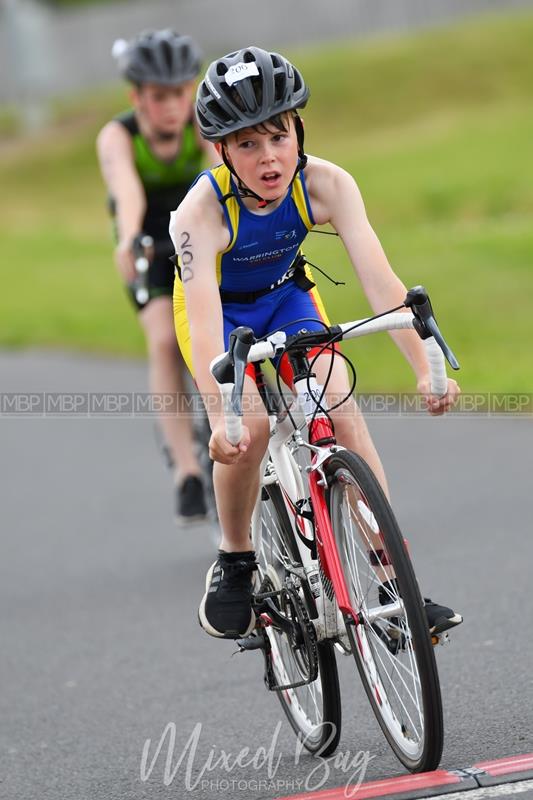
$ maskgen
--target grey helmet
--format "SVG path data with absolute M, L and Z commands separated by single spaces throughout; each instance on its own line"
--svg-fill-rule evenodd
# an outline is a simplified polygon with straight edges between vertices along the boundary
M 127 80 L 135 84 L 152 83 L 168 86 L 175 86 L 193 79 L 200 73 L 203 55 L 199 47 L 191 37 L 179 34 L 169 28 L 164 30 L 143 32 L 129 42 L 122 40 L 115 42 L 112 51 L 117 60 L 121 75 Z
M 196 113 L 201 133 L 204 138 L 215 142 L 233 132 L 262 123 L 275 115 L 305 106 L 310 93 L 300 72 L 279 53 L 269 52 L 257 47 L 250 46 L 212 62 L 198 88 L 196 104 Z

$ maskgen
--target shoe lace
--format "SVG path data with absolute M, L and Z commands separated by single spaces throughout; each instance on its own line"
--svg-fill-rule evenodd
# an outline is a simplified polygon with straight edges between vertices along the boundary
M 230 591 L 241 591 L 250 588 L 250 577 L 252 573 L 258 569 L 258 564 L 254 561 L 241 560 L 234 562 L 223 562 L 223 572 L 224 570 L 223 582 L 225 590 Z

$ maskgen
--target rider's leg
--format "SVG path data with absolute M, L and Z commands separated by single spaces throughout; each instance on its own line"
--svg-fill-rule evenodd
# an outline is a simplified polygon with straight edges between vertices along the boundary
M 321 330 L 319 320 L 323 320 L 325 324 L 329 324 L 324 306 L 316 288 L 309 292 L 303 291 L 294 284 L 289 284 L 282 290 L 275 313 L 269 324 L 269 331 L 280 327 L 288 334 L 295 333 L 302 327 L 302 323 L 294 323 L 295 319 L 306 319 L 306 327 L 310 330 Z M 387 484 L 383 467 L 362 415 L 353 398 L 332 413 L 338 442 L 345 447 L 358 453 L 366 460 L 378 479 L 384 491 L 388 495 Z M 350 388 L 346 366 L 341 358 L 335 358 L 331 375 L 328 379 L 331 362 L 331 354 L 326 352 L 313 361 L 313 370 L 320 385 L 328 384 L 328 394 L 332 397 L 331 406 L 347 395 Z M 290 369 L 282 366 L 282 375 L 284 380 L 291 382 Z
M 184 379 L 186 367 L 176 342 L 171 296 L 161 296 L 152 299 L 139 314 L 140 320 L 145 333 L 148 348 L 149 362 L 149 380 L 151 393 L 166 394 L 175 398 L 185 392 L 186 388 Z M 192 420 L 189 415 L 178 413 L 174 402 L 160 418 L 160 423 L 166 443 L 170 449 L 176 469 L 176 482 L 180 482 L 186 475 L 201 475 L 201 468 L 195 455 Z
M 218 513 L 222 531 L 220 550 L 217 559 L 208 571 L 206 578 L 206 589 L 199 608 L 199 622 L 206 632 L 217 637 L 237 638 L 249 635 L 255 626 L 256 618 L 252 605 L 253 581 L 252 576 L 257 567 L 250 537 L 250 526 L 252 514 L 259 490 L 259 468 L 268 443 L 269 428 L 268 421 L 254 382 L 246 376 L 243 401 L 249 406 L 243 420 L 250 432 L 250 446 L 234 465 L 214 464 L 214 482 Z
M 213 476 L 218 515 L 222 532 L 220 548 L 227 552 L 251 551 L 250 524 L 253 510 L 259 490 L 259 468 L 264 454 L 268 445 L 269 431 L 268 419 L 254 381 L 247 375 L 245 379 L 243 402 L 245 410 L 243 421 L 250 431 L 250 446 L 235 465 L 214 464 Z

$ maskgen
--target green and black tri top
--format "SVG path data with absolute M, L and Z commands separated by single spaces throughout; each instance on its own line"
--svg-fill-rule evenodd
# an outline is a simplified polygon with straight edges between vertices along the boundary
M 147 202 L 147 208 L 142 230 L 153 237 L 154 241 L 162 245 L 168 242 L 170 254 L 175 252 L 168 231 L 170 213 L 175 209 L 185 196 L 190 186 L 202 168 L 203 151 L 197 140 L 197 135 L 191 118 L 184 128 L 180 150 L 173 161 L 169 162 L 164 161 L 155 156 L 146 140 L 141 133 L 134 112 L 128 111 L 114 118 L 123 125 L 132 138 L 135 166 L 145 190 Z M 110 198 L 111 214 L 115 215 L 114 198 Z

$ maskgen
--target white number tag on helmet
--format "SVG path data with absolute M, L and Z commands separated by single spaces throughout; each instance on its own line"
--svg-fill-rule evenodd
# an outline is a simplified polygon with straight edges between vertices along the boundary
M 259 75 L 257 64 L 254 62 L 239 62 L 229 68 L 225 75 L 226 82 L 230 87 L 235 83 L 248 77 Z

